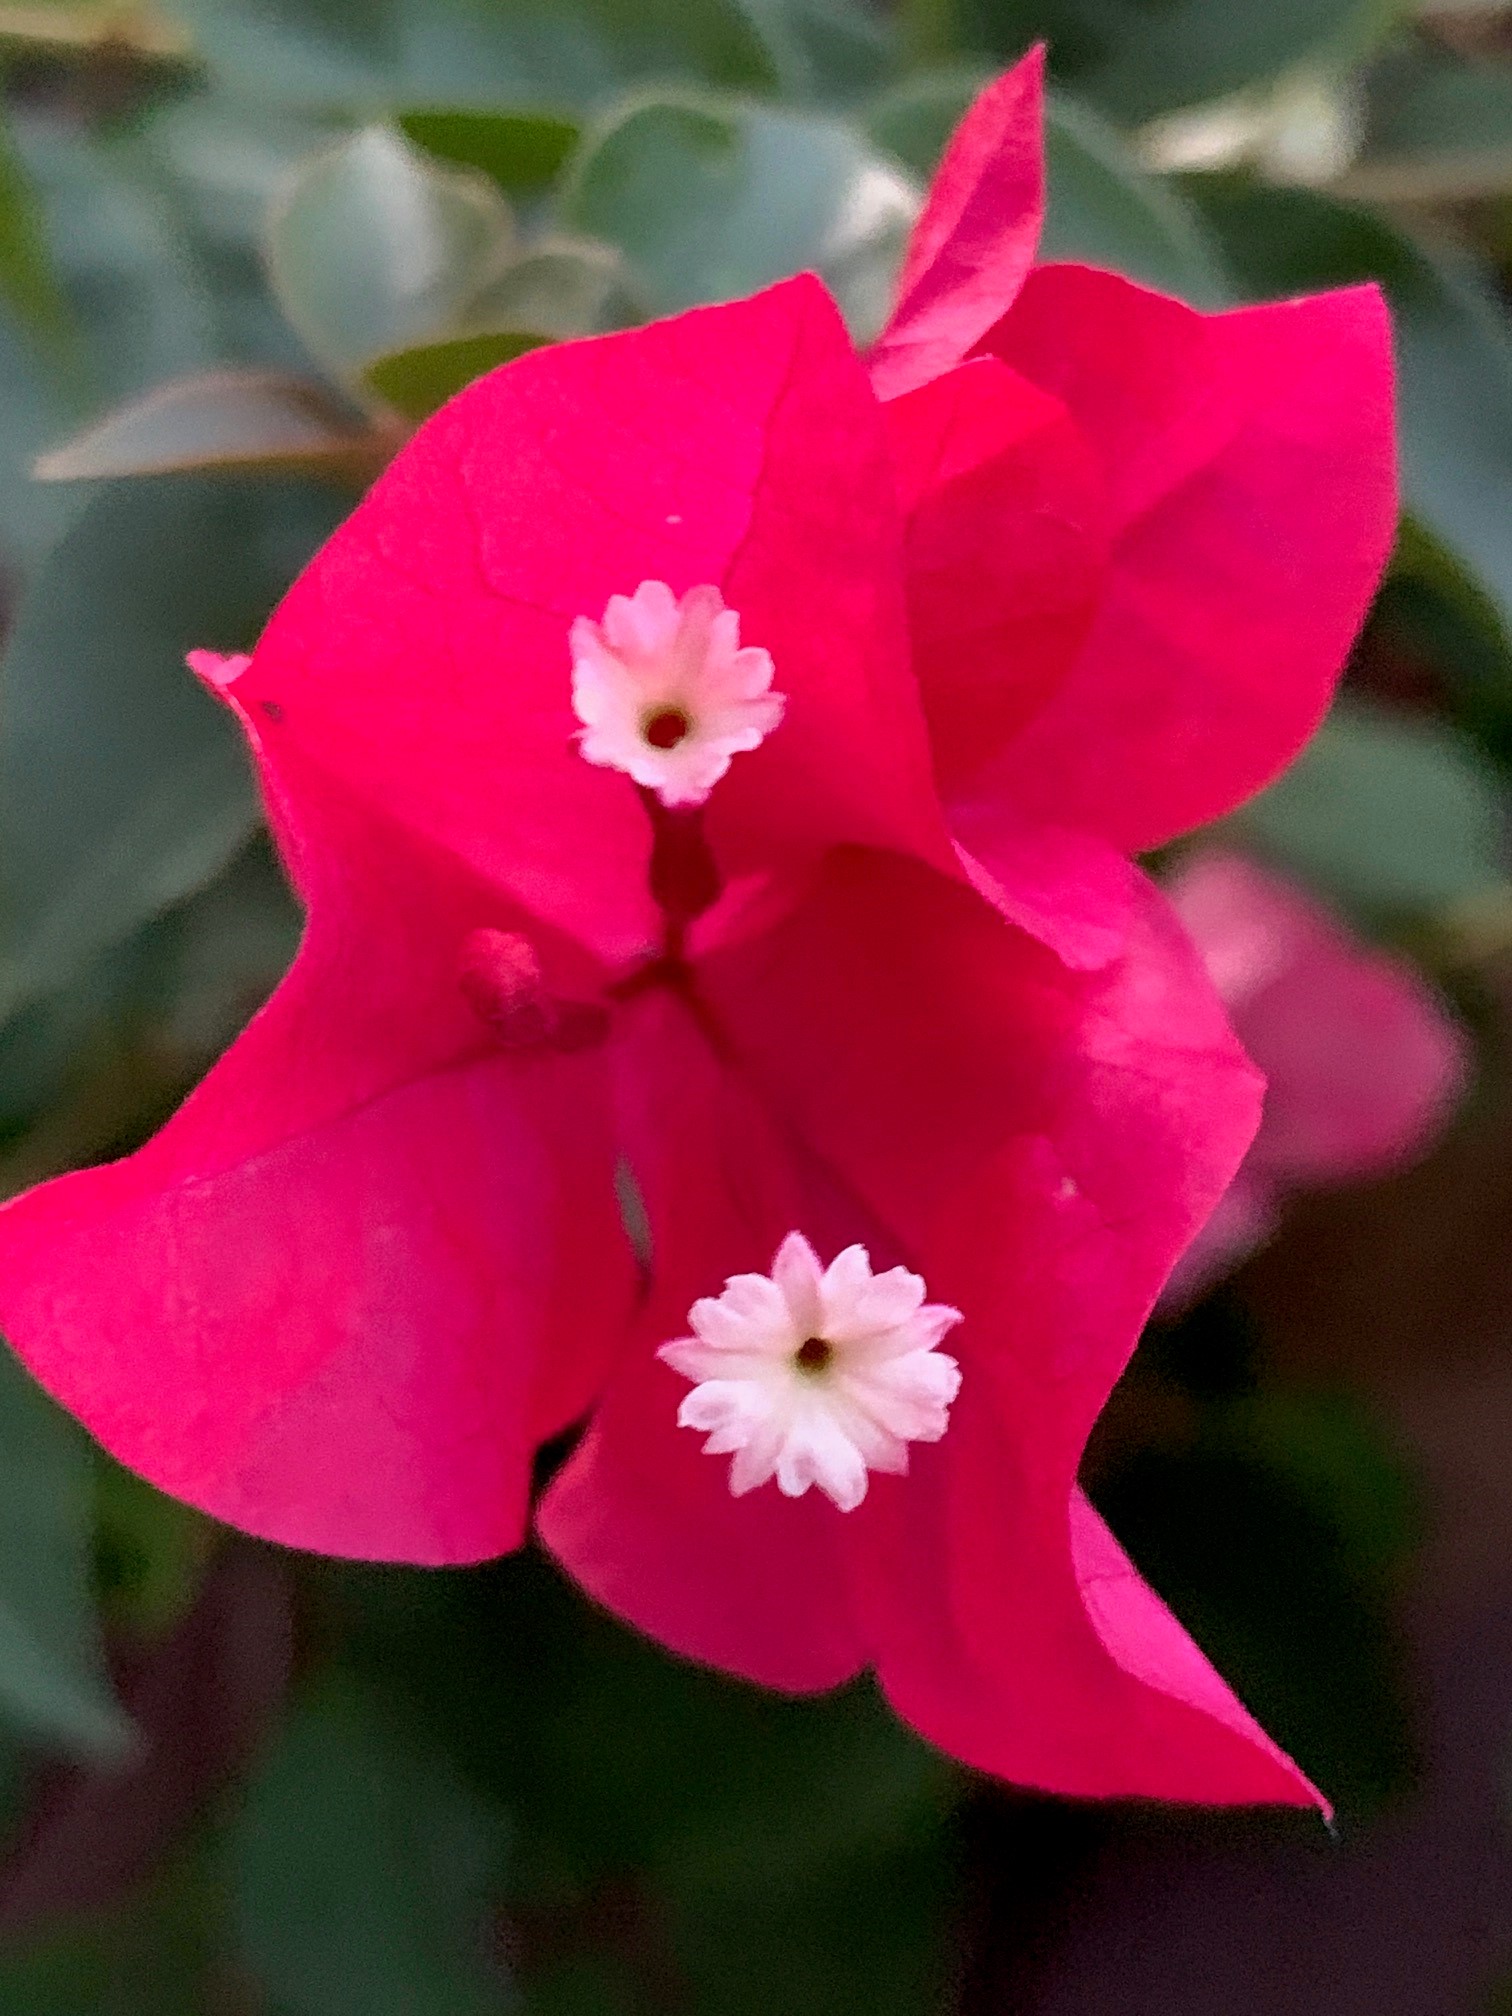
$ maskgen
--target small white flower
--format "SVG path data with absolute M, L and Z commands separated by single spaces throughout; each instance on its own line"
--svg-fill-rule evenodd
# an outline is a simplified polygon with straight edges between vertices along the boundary
M 771 691 L 774 667 L 767 650 L 739 645 L 739 617 L 713 585 L 695 586 L 678 601 L 665 582 L 647 581 L 631 596 L 611 596 L 601 624 L 580 616 L 571 627 L 573 707 L 583 726 L 579 749 L 588 762 L 621 770 L 671 808 L 702 804 L 739 752 L 754 750 L 783 717 L 784 696 Z
M 722 1294 L 695 1302 L 688 1317 L 695 1335 L 663 1345 L 657 1355 L 696 1384 L 680 1405 L 677 1424 L 706 1433 L 705 1453 L 733 1455 L 729 1488 L 738 1497 L 775 1476 L 782 1493 L 796 1498 L 816 1484 L 845 1512 L 857 1507 L 866 1495 L 869 1470 L 905 1474 L 908 1442 L 940 1440 L 962 1377 L 957 1362 L 936 1346 L 961 1317 L 954 1308 L 924 1303 L 924 1281 L 900 1266 L 874 1276 L 866 1248 L 853 1244 L 824 1269 L 808 1240 L 794 1231 L 781 1244 L 770 1275 L 744 1274 L 729 1278 Z

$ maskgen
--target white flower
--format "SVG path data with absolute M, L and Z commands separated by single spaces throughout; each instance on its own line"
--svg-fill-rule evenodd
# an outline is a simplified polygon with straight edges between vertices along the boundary
M 924 1303 L 925 1282 L 900 1266 L 874 1276 L 865 1247 L 846 1247 L 826 1269 L 805 1237 L 794 1231 L 781 1244 L 770 1275 L 744 1274 L 729 1278 L 721 1296 L 695 1301 L 688 1318 L 695 1334 L 662 1346 L 658 1356 L 696 1384 L 680 1405 L 677 1424 L 707 1433 L 706 1453 L 731 1454 L 730 1491 L 740 1496 L 775 1476 L 781 1492 L 796 1498 L 816 1484 L 844 1511 L 853 1510 L 865 1498 L 869 1470 L 905 1474 L 908 1442 L 941 1439 L 961 1379 L 957 1361 L 935 1347 L 961 1316 L 954 1308 Z
M 701 805 L 739 752 L 754 750 L 783 717 L 784 697 L 771 690 L 774 668 L 768 651 L 739 645 L 739 619 L 714 585 L 695 586 L 678 601 L 665 582 L 647 581 L 631 596 L 611 596 L 601 624 L 580 616 L 571 627 L 573 707 L 583 726 L 579 750 L 590 763 L 622 770 L 670 807 Z

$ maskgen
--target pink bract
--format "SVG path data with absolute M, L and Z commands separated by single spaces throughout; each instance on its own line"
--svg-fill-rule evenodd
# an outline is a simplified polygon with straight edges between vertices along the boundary
M 1268 1081 L 1261 1126 L 1237 1178 L 1177 1267 L 1164 1300 L 1177 1307 L 1236 1265 L 1270 1235 L 1287 1192 L 1368 1179 L 1404 1166 L 1433 1140 L 1464 1090 L 1470 1065 L 1464 1031 L 1409 962 L 1358 941 L 1344 924 L 1288 881 L 1240 855 L 1209 848 L 1183 863 L 1168 892 L 1228 1010 L 1234 1028 Z
M 1315 1799 L 1130 1566 L 1076 1485 L 1083 1443 L 1168 1273 L 1233 1178 L 1255 1128 L 1260 1087 L 1187 940 L 1127 853 L 1233 804 L 1281 765 L 1316 720 L 1385 554 L 1393 514 L 1388 354 L 1380 302 L 1365 292 L 1211 318 L 1080 268 L 1030 269 L 1040 214 L 1039 65 L 1034 58 L 986 92 L 950 149 L 908 254 L 897 316 L 866 367 L 812 278 L 634 332 L 538 351 L 470 387 L 419 433 L 286 596 L 250 661 L 200 661 L 242 723 L 308 924 L 297 962 L 272 1001 L 166 1128 L 134 1157 L 42 1187 L 0 1212 L 0 1322 L 37 1375 L 130 1465 L 250 1531 L 338 1553 L 443 1564 L 493 1555 L 523 1538 L 534 1450 L 585 1415 L 589 1426 L 538 1509 L 543 1540 L 591 1593 L 678 1651 L 787 1690 L 827 1687 L 870 1664 L 902 1715 L 959 1758 L 1038 1787 L 1221 1801 Z M 948 1430 L 850 1512 L 764 1487 L 741 1499 L 675 1419 L 682 1382 L 655 1354 L 732 1272 L 765 1270 L 795 1228 L 827 1257 L 857 1241 L 966 1315 L 952 1339 L 965 1379 Z M 569 632 L 645 582 L 719 590 L 747 646 L 772 654 L 783 718 L 692 813 L 673 812 L 576 750 Z M 651 1227 L 645 1287 L 617 1225 L 616 1168 L 631 1168 Z

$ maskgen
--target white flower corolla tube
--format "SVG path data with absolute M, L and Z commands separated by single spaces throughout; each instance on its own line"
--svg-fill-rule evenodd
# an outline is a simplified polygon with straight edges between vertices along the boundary
M 630 596 L 611 596 L 601 622 L 579 616 L 570 629 L 573 707 L 583 726 L 578 745 L 586 761 L 622 771 L 672 809 L 702 804 L 738 753 L 755 750 L 782 718 L 785 697 L 773 691 L 774 665 L 767 650 L 739 644 L 739 613 L 727 607 L 717 586 L 695 586 L 678 600 L 665 582 L 647 581 Z
M 695 1301 L 688 1316 L 693 1334 L 660 1347 L 660 1357 L 694 1384 L 679 1408 L 678 1424 L 707 1434 L 706 1453 L 731 1455 L 730 1489 L 740 1496 L 774 1477 L 782 1493 L 797 1497 L 816 1485 L 843 1511 L 853 1510 L 866 1496 L 869 1472 L 906 1473 L 909 1442 L 939 1440 L 962 1379 L 957 1361 L 937 1347 L 961 1316 L 956 1309 L 926 1302 L 923 1279 L 899 1266 L 874 1275 L 866 1248 L 852 1244 L 824 1268 L 809 1241 L 795 1231 L 782 1242 L 769 1275 L 731 1276 L 720 1295 Z

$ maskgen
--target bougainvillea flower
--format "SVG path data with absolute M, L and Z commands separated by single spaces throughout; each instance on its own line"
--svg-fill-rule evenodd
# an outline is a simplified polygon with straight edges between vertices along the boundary
M 1225 1801 L 1314 1797 L 1130 1566 L 1076 1484 L 1083 1443 L 1171 1267 L 1230 1182 L 1256 1125 L 1260 1089 L 1188 939 L 1123 850 L 1196 810 L 1243 794 L 1304 735 L 1385 552 L 1391 483 L 1383 321 L 1368 295 L 1237 319 L 1241 335 L 1175 341 L 1165 386 L 1153 331 L 1188 312 L 1129 291 L 1123 389 L 1089 388 L 1117 360 L 1068 330 L 1065 368 L 1030 370 L 1039 144 L 1034 70 L 991 91 L 952 151 L 909 258 L 899 318 L 868 371 L 812 278 L 633 332 L 537 351 L 469 388 L 423 428 L 290 591 L 249 660 L 200 660 L 244 728 L 308 927 L 291 975 L 178 1115 L 137 1156 L 42 1187 L 0 1212 L 0 1322 L 39 1377 L 122 1457 L 161 1485 L 256 1533 L 333 1552 L 438 1563 L 496 1554 L 524 1536 L 533 1451 L 569 1423 L 588 1423 L 536 1512 L 542 1539 L 591 1594 L 680 1652 L 786 1690 L 828 1687 L 870 1665 L 903 1715 L 979 1767 L 1046 1788 Z M 617 1223 L 628 1170 L 650 1234 L 642 1283 Z M 1068 704 L 1083 720 L 1085 750 L 1020 753 Z M 1249 632 L 1261 609 L 1273 658 L 1260 682 Z M 1128 653 L 1100 641 L 1105 610 L 1124 611 Z
M 1367 1179 L 1399 1169 L 1430 1145 L 1465 1087 L 1469 1065 L 1468 1044 L 1458 1023 L 1416 969 L 1402 959 L 1358 941 L 1340 921 L 1289 882 L 1238 854 L 1207 848 L 1184 863 L 1167 891 L 1201 954 L 1237 1032 L 1268 1081 L 1262 1123 L 1240 1172 L 1179 1264 L 1163 1300 L 1171 1308 L 1190 1300 L 1258 1247 L 1272 1233 L 1287 1192 Z

